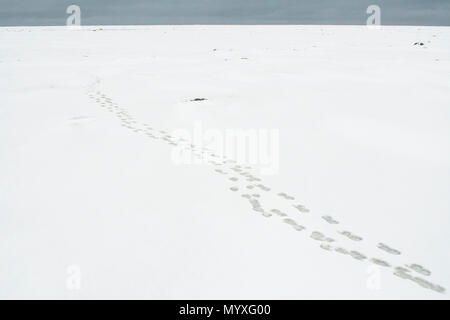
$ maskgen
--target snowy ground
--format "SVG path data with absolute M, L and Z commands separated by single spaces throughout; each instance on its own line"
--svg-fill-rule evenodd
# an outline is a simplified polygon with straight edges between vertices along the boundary
M 173 26 L 103 27 L 69 30 L 63 27 L 0 28 L 0 298 L 89 298 L 202 299 L 404 298 L 447 299 L 450 282 L 450 27 L 386 27 L 376 30 L 361 26 Z M 199 122 L 203 128 L 223 132 L 229 128 L 279 130 L 278 172 L 263 176 L 257 166 L 233 163 L 228 158 L 205 164 L 175 164 L 172 151 L 185 143 L 176 139 L 174 132 L 183 128 L 191 133 Z

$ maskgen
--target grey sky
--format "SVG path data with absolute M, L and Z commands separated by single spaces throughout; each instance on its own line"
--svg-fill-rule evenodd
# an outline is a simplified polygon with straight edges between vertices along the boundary
M 366 9 L 371 3 L 381 6 L 381 24 L 386 25 L 450 25 L 450 0 L 292 0 L 0 0 L 0 26 L 43 25 L 64 25 L 67 17 L 66 10 L 68 5 L 75 4 L 81 7 L 83 25 L 176 24 L 365 24 L 367 16 Z

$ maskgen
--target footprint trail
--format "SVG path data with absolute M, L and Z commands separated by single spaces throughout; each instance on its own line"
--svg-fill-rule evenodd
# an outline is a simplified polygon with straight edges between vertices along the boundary
M 141 134 L 149 139 L 163 142 L 189 152 L 200 161 L 208 159 L 207 163 L 215 167 L 213 171 L 233 183 L 228 189 L 236 194 L 240 190 L 251 190 L 257 188 L 262 192 L 264 197 L 273 192 L 271 188 L 262 183 L 262 179 L 252 173 L 252 167 L 239 165 L 233 160 L 216 154 L 207 148 L 201 148 L 182 138 L 174 137 L 164 130 L 158 129 L 146 122 L 138 122 L 127 109 L 120 106 L 96 87 L 101 83 L 98 78 L 94 83 L 89 86 L 87 92 L 88 97 L 106 111 L 112 114 L 119 122 L 122 127 L 137 134 Z M 413 263 L 408 265 L 393 267 L 389 262 L 377 257 L 370 258 L 358 251 L 345 249 L 341 246 L 332 246 L 341 241 L 324 235 L 325 233 L 314 228 L 306 239 L 319 242 L 319 248 L 331 253 L 336 252 L 352 258 L 358 261 L 366 261 L 387 268 L 393 268 L 393 275 L 405 280 L 411 281 L 423 288 L 432 290 L 441 293 L 445 293 L 445 288 L 412 274 L 413 272 L 425 276 L 430 276 L 432 272 L 421 265 Z M 248 194 L 243 192 L 239 197 L 246 199 L 254 212 L 266 218 L 276 218 L 296 231 L 302 231 L 309 228 L 297 222 L 289 213 L 270 206 L 271 210 L 266 210 L 263 206 L 264 200 L 259 193 Z M 309 215 L 311 211 L 304 204 L 291 204 L 296 198 L 284 192 L 279 192 L 274 195 L 290 204 L 292 214 L 301 219 L 305 213 Z M 336 234 L 352 241 L 362 242 L 364 238 L 347 230 L 343 231 L 336 230 Z M 400 251 L 380 242 L 375 246 L 387 255 L 401 255 Z M 318 216 L 318 220 L 329 226 L 340 225 L 339 221 L 329 215 Z M 234 173 L 232 177 L 229 177 L 229 172 Z M 240 187 L 239 183 L 246 184 Z

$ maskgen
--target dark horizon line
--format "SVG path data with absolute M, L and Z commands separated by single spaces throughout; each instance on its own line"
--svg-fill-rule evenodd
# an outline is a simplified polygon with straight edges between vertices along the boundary
M 254 23 L 250 22 L 248 23 L 159 23 L 145 24 L 141 23 L 131 24 L 81 24 L 80 27 L 87 27 L 110 26 L 228 26 L 226 25 L 235 26 L 266 26 L 284 26 L 293 25 L 318 26 L 322 25 L 327 26 L 371 26 L 375 27 L 392 26 L 419 27 L 450 27 L 450 25 L 443 25 L 425 24 L 421 25 L 403 24 L 391 24 L 369 25 L 365 24 L 339 23 Z M 38 24 L 16 25 L 1 25 L 0 23 L 0 27 L 67 27 L 66 24 L 51 25 L 45 24 Z M 79 27 L 75 25 L 71 27 Z

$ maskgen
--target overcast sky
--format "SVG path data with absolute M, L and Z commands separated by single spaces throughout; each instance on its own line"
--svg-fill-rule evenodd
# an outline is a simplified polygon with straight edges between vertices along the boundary
M 64 25 L 67 17 L 66 11 L 67 5 L 74 4 L 81 6 L 81 25 L 178 24 L 365 24 L 367 19 L 366 8 L 373 3 L 381 7 L 381 25 L 450 25 L 450 0 L 295 0 L 77 0 L 0 0 L 0 26 L 46 25 Z

